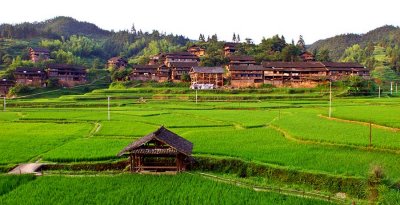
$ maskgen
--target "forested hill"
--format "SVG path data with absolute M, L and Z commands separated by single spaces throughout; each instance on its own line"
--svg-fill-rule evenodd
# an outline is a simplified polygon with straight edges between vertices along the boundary
M 96 25 L 91 23 L 78 21 L 70 17 L 55 17 L 55 18 L 40 22 L 29 23 L 29 22 L 14 25 L 8 24 L 0 24 L 0 38 L 13 38 L 20 39 L 41 37 L 42 38 L 58 38 L 62 36 L 67 37 L 74 35 L 83 35 L 93 37 L 103 37 L 110 36 L 112 32 L 105 30 L 101 29 Z
M 318 50 L 329 50 L 329 53 L 332 60 L 339 60 L 342 56 L 345 50 L 355 44 L 359 44 L 361 47 L 365 47 L 369 43 L 375 44 L 380 43 L 385 43 L 390 42 L 396 44 L 400 44 L 400 28 L 395 26 L 385 25 L 385 26 L 377 28 L 368 32 L 364 34 L 345 34 L 339 35 L 329 38 L 317 41 L 308 47 L 310 51 Z

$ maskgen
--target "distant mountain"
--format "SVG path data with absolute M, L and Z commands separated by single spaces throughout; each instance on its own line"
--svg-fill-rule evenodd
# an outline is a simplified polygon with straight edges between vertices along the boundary
M 372 43 L 385 42 L 389 42 L 387 41 L 394 42 L 400 45 L 400 28 L 394 26 L 388 25 L 383 26 L 370 31 L 364 34 L 343 34 L 339 35 L 329 38 L 317 41 L 308 47 L 309 51 L 328 49 L 330 52 L 330 57 L 334 60 L 338 60 L 342 56 L 345 49 L 355 44 L 358 44 L 363 47 L 367 45 L 370 41 Z
M 58 17 L 51 19 L 43 22 L 39 24 L 42 31 L 50 31 L 59 35 L 72 36 L 70 35 L 101 36 L 106 36 L 110 35 L 110 32 L 106 30 L 101 29 L 97 26 L 94 24 L 86 22 L 78 21 L 70 17 Z
M 0 24 L 0 38 L 12 38 L 23 39 L 39 37 L 46 38 L 58 38 L 62 36 L 67 37 L 74 35 L 83 35 L 91 37 L 106 37 L 111 35 L 111 32 L 106 30 L 101 29 L 96 25 L 91 23 L 78 21 L 70 17 L 63 17 L 61 16 L 41 22 L 28 23 L 28 22 L 23 23 L 14 25 L 8 24 Z

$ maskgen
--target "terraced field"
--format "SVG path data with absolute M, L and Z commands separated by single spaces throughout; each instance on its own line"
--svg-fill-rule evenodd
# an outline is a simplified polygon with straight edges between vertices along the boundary
M 130 142 L 153 131 L 162 125 L 193 142 L 195 156 L 208 156 L 231 157 L 295 172 L 321 174 L 338 177 L 355 177 L 368 180 L 374 167 L 381 167 L 385 175 L 386 185 L 390 187 L 400 181 L 400 137 L 399 122 L 400 100 L 396 98 L 368 99 L 364 98 L 344 99 L 335 99 L 332 119 L 327 118 L 327 101 L 323 98 L 315 99 L 240 101 L 201 101 L 197 104 L 190 100 L 158 100 L 150 99 L 137 101 L 144 91 L 135 91 L 120 92 L 102 90 L 80 96 L 71 96 L 53 99 L 19 100 L 11 100 L 6 112 L 0 112 L 0 148 L 7 151 L 0 156 L 0 165 L 6 168 L 18 163 L 39 160 L 43 162 L 60 163 L 88 163 L 120 160 L 115 155 Z M 11 192 L 2 198 L 7 203 L 18 202 L 11 198 L 23 195 L 34 185 L 23 185 L 20 192 Z M 54 184 L 54 177 L 46 177 L 35 180 L 34 184 L 43 188 L 45 184 Z M 104 98 L 104 94 L 112 95 L 111 120 L 107 118 L 107 103 Z M 396 189 L 391 188 L 381 196 L 387 196 L 392 200 L 397 200 L 398 193 Z M 373 122 L 372 131 L 372 147 L 369 140 L 369 122 Z M 67 183 L 75 178 L 64 177 L 58 180 Z M 38 194 L 49 193 L 45 190 L 38 190 Z M 266 196 L 261 196 L 260 200 L 271 200 Z M 107 176 L 98 181 L 108 181 Z M 95 180 L 87 183 L 102 183 Z M 75 180 L 71 186 L 77 186 Z

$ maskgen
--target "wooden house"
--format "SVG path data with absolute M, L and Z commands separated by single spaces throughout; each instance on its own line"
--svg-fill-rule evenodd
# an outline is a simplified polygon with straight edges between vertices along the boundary
M 124 58 L 120 57 L 112 57 L 114 58 L 110 58 L 107 62 L 107 67 L 109 68 L 113 67 L 111 68 L 119 68 L 126 67 L 128 63 Z
M 133 65 L 132 67 L 132 71 L 130 77 L 131 80 L 135 80 L 148 81 L 150 80 L 157 81 L 159 80 L 158 69 L 159 66 L 157 65 Z
M 223 78 L 224 72 L 225 74 L 225 69 L 221 67 L 192 67 L 190 71 L 190 75 L 192 88 L 195 88 L 202 87 L 202 85 L 212 85 L 212 88 L 216 88 L 221 87 L 224 85 Z
M 231 86 L 239 88 L 244 87 L 257 87 L 261 86 L 264 82 L 264 67 L 260 65 L 233 65 L 229 67 L 230 76 L 231 80 Z
M 330 80 L 335 81 L 340 80 L 348 76 L 359 76 L 365 79 L 368 79 L 370 75 L 369 74 L 369 70 L 365 67 L 357 63 L 339 62 L 323 62 L 323 63 L 327 70 L 327 76 L 328 76 Z
M 170 81 L 171 79 L 171 70 L 170 68 L 163 64 L 159 65 L 158 64 L 157 72 L 158 82 L 163 82 Z
M 166 55 L 162 53 L 160 53 L 154 56 L 151 56 L 149 60 L 148 65 L 155 65 L 164 64 Z
M 237 49 L 237 45 L 238 47 L 239 43 L 226 42 L 228 43 L 225 43 L 223 47 L 224 53 L 225 56 L 229 56 L 235 53 Z
M 250 56 L 238 55 L 232 55 L 228 57 L 229 61 L 229 63 L 228 68 L 229 66 L 244 65 L 256 65 L 256 61 L 255 61 L 254 57 Z
M 186 50 L 190 53 L 197 56 L 198 57 L 204 56 L 205 54 L 205 49 L 200 47 L 201 46 L 193 45 L 191 46 Z
M 147 171 L 151 172 L 172 171 L 180 172 L 186 170 L 192 159 L 191 157 L 193 146 L 191 142 L 181 137 L 162 126 L 159 129 L 133 142 L 123 149 L 117 156 L 121 156 L 126 154 L 129 155 L 130 171 L 133 172 L 142 172 Z
M 304 63 L 305 62 L 315 61 L 315 57 L 314 56 L 311 52 L 305 51 L 306 52 L 302 52 L 300 55 L 300 57 Z
M 10 80 L 4 79 L 0 79 L 0 96 L 3 97 L 7 95 L 10 88 L 14 86 L 15 82 Z
M 171 67 L 170 63 L 198 63 L 199 61 L 199 57 L 196 56 L 189 52 L 175 52 L 173 53 L 169 53 L 165 54 L 165 59 L 164 64 L 170 67 Z
M 35 63 L 37 62 L 49 60 L 50 58 L 50 51 L 46 48 L 35 48 L 31 47 L 30 49 L 29 47 L 29 52 L 30 60 Z
M 318 83 L 327 79 L 325 66 L 319 62 L 263 62 L 264 72 L 264 83 L 278 86 L 301 87 L 315 87 Z
M 46 86 L 46 82 L 45 82 L 47 78 L 46 73 L 43 69 L 39 68 L 33 68 L 19 67 L 13 72 L 16 82 L 16 84 L 21 84 L 29 86 L 40 87 L 44 87 Z
M 64 87 L 73 87 L 73 86 L 86 83 L 86 74 L 87 76 L 86 70 L 82 67 L 73 65 L 63 64 L 52 64 L 47 66 L 47 75 L 49 79 L 58 79 L 59 84 Z
M 171 80 L 177 82 L 182 81 L 182 76 L 185 75 L 189 75 L 189 73 L 192 67 L 198 66 L 198 62 L 196 61 L 192 61 L 194 62 L 173 62 L 169 63 L 169 66 L 171 70 Z

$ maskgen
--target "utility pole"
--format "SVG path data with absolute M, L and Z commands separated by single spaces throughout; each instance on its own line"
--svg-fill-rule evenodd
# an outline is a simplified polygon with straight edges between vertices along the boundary
M 108 121 L 110 121 L 110 96 L 108 96 Z
M 6 110 L 6 97 L 4 97 L 3 108 L 4 113 Z
M 330 97 L 329 106 L 329 118 L 331 118 L 332 108 L 332 83 L 330 80 L 330 95 L 329 99 Z
M 391 87 L 390 90 L 392 96 L 393 93 L 393 82 L 391 82 Z
M 396 94 L 398 93 L 398 84 L 397 82 L 395 86 Z
M 381 95 L 381 87 L 379 85 L 378 90 L 378 96 L 380 99 Z
M 196 88 L 196 105 L 198 102 L 198 92 Z
M 369 126 L 370 130 L 369 131 L 369 145 L 371 148 L 372 144 L 372 124 L 370 121 Z

